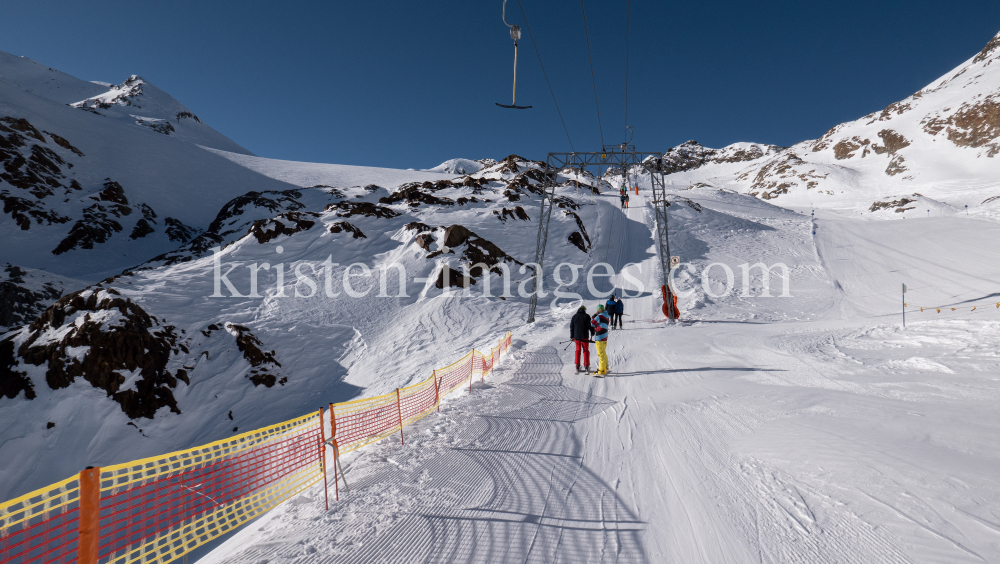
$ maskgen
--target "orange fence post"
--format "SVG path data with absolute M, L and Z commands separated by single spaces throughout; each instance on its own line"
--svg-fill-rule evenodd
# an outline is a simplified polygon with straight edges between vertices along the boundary
M 79 518 L 78 541 L 78 564 L 97 564 L 100 535 L 100 479 L 101 471 L 100 467 L 90 467 L 79 473 Z
M 328 491 L 327 468 L 325 453 L 325 448 L 326 444 L 325 437 L 325 430 L 323 426 L 323 410 L 322 406 L 319 410 L 319 425 L 321 433 L 320 442 L 322 471 L 324 486 L 325 510 L 329 511 Z M 331 412 L 331 418 L 332 416 L 332 410 Z
M 435 403 L 438 414 L 440 411 L 440 400 L 438 382 L 436 375 L 437 374 L 432 372 L 432 378 L 434 382 L 435 392 Z
M 401 412 L 401 407 L 400 392 L 399 388 L 396 389 L 397 401 L 397 406 L 399 417 L 399 425 L 401 441 L 401 444 L 405 445 L 405 442 L 403 434 L 403 424 Z

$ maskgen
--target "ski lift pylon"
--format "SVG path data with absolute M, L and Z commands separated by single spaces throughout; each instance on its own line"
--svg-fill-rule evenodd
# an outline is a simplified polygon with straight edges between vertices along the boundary
M 510 35 L 514 42 L 515 51 L 514 52 L 514 72 L 512 96 L 512 105 L 507 105 L 496 103 L 497 106 L 510 109 L 528 109 L 533 106 L 520 106 L 516 105 L 516 81 L 517 59 L 518 42 L 520 38 L 521 34 L 519 26 L 510 24 L 506 22 L 505 13 L 505 9 L 507 0 L 504 0 L 503 7 L 503 21 L 510 29 Z

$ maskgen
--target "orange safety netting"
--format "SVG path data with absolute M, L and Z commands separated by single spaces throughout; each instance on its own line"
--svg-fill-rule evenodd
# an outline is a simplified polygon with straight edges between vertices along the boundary
M 75 476 L 0 504 L 0 564 L 165 564 L 234 529 L 321 480 L 326 475 L 321 412 L 197 447 L 109 467 L 88 469 Z M 436 410 L 443 396 L 471 381 L 476 374 L 483 380 L 511 345 L 510 332 L 487 354 L 474 350 L 455 363 L 433 372 L 432 377 L 389 394 L 331 405 L 332 446 L 336 457 L 398 432 Z

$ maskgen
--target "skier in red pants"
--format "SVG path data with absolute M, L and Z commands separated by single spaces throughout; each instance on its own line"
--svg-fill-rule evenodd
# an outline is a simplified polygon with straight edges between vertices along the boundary
M 581 306 L 571 320 L 571 339 L 575 341 L 576 346 L 575 361 L 577 374 L 581 371 L 581 349 L 583 353 L 583 362 L 584 370 L 589 372 L 589 345 L 591 338 L 595 331 L 592 325 L 590 316 L 587 314 L 585 306 Z

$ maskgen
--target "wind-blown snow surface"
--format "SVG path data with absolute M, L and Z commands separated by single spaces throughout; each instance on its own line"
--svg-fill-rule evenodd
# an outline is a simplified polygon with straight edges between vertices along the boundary
M 995 406 L 1000 396 L 1000 358 L 992 344 L 1000 333 L 1000 315 L 994 307 L 972 313 L 912 314 L 907 330 L 900 328 L 898 283 L 909 281 L 911 301 L 935 305 L 995 302 L 1000 250 L 988 242 L 1000 234 L 997 224 L 960 216 L 899 222 L 873 222 L 830 214 L 815 220 L 742 195 L 699 187 L 688 192 L 694 205 L 672 205 L 673 247 L 696 273 L 715 261 L 735 269 L 737 290 L 720 299 L 707 296 L 697 279 L 679 276 L 684 323 L 659 324 L 656 298 L 639 292 L 655 287 L 657 277 L 649 234 L 653 222 L 644 196 L 632 196 L 631 209 L 622 214 L 615 198 L 600 197 L 588 218 L 596 242 L 587 264 L 609 259 L 617 267 L 636 260 L 628 278 L 617 279 L 618 287 L 640 296 L 625 299 L 626 330 L 611 333 L 609 350 L 613 374 L 602 380 L 573 373 L 572 350 L 564 350 L 569 314 L 547 310 L 533 327 L 514 327 L 515 352 L 496 376 L 467 397 L 454 398 L 407 433 L 406 447 L 390 440 L 346 457 L 344 467 L 351 491 L 324 513 L 322 491 L 316 487 L 236 534 L 201 562 L 443 562 L 980 562 L 1000 559 L 1000 486 L 994 481 L 1000 425 Z M 781 298 L 781 278 L 772 279 L 772 298 L 763 298 L 760 275 L 751 277 L 750 296 L 741 296 L 739 263 L 759 261 L 794 265 L 789 274 L 791 297 Z M 725 274 L 715 266 L 708 287 L 721 295 Z M 892 246 L 883 242 L 889 233 L 898 238 Z

